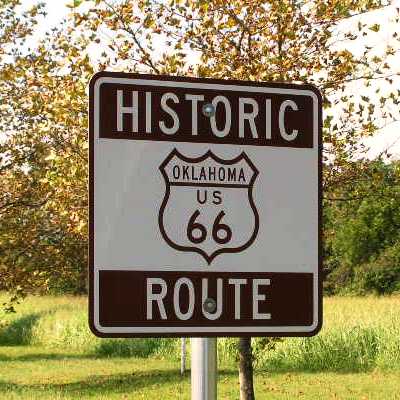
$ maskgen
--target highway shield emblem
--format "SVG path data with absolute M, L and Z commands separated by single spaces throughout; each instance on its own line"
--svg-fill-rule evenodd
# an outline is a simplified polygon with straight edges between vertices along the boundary
M 223 253 L 238 253 L 247 249 L 256 239 L 259 227 L 259 218 L 256 206 L 253 199 L 253 187 L 257 177 L 258 171 L 247 155 L 243 152 L 233 159 L 228 160 L 220 158 L 210 151 L 199 157 L 193 158 L 184 156 L 178 150 L 174 149 L 159 167 L 166 184 L 165 195 L 159 211 L 158 221 L 161 234 L 168 245 L 178 251 L 199 253 L 210 265 L 215 257 Z

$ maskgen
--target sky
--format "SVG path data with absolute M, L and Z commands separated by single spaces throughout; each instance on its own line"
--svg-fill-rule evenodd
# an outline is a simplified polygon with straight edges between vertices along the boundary
M 374 158 L 388 148 L 392 159 L 400 159 L 400 120 L 384 128 L 372 137 L 364 140 L 364 144 L 370 148 L 369 152 L 367 153 L 370 158 Z M 390 35 L 394 29 L 400 30 L 394 27 L 394 24 L 387 23 L 393 14 L 395 7 L 400 7 L 400 0 L 395 0 L 391 2 L 391 6 L 382 11 L 373 12 L 363 17 L 363 22 L 374 23 L 376 22 L 381 24 L 381 29 L 379 33 L 374 36 L 378 42 L 369 44 L 377 47 L 377 50 L 383 44 L 388 41 Z M 35 37 L 39 38 L 48 29 L 58 24 L 71 10 L 67 5 L 72 3 L 72 0 L 44 0 L 46 6 L 47 16 L 36 32 Z M 400 51 L 390 64 L 393 66 L 393 72 L 400 73 Z M 357 49 L 357 44 L 351 43 L 351 51 L 356 52 L 362 48 L 359 44 Z M 28 6 L 36 3 L 36 0 L 23 0 L 23 5 Z M 357 25 L 357 18 L 353 18 L 346 23 Z M 400 75 L 397 80 L 398 88 L 400 90 Z M 384 86 L 383 82 L 378 85 Z M 374 85 L 374 90 L 378 87 Z M 364 40 L 371 40 L 367 38 Z

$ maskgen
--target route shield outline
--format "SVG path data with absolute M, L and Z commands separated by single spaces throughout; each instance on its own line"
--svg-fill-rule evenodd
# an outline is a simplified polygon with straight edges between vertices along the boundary
M 200 157 L 186 157 L 175 148 L 162 163 L 159 168 L 164 179 L 166 187 L 165 194 L 159 212 L 158 218 L 159 228 L 163 238 L 168 245 L 178 251 L 199 253 L 205 260 L 209 266 L 218 255 L 225 253 L 239 253 L 250 247 L 257 237 L 259 226 L 259 214 L 253 198 L 253 187 L 259 172 L 244 151 L 233 159 L 222 159 L 209 150 Z

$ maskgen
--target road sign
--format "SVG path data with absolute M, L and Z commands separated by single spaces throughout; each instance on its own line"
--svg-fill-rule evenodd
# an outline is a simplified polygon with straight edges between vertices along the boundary
M 276 84 L 101 72 L 92 78 L 90 86 L 90 325 L 95 335 L 107 337 L 152 336 L 308 336 L 317 333 L 322 323 L 321 282 L 321 95 L 312 85 Z

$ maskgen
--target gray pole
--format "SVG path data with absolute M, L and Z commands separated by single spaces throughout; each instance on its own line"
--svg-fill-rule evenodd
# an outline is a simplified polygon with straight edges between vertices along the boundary
M 191 338 L 191 400 L 217 400 L 217 338 Z

